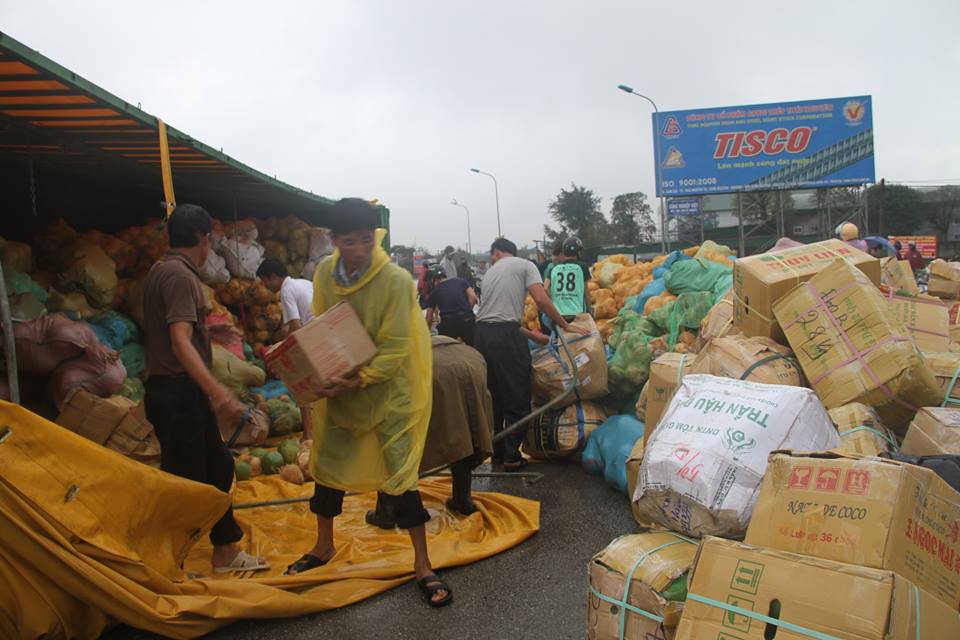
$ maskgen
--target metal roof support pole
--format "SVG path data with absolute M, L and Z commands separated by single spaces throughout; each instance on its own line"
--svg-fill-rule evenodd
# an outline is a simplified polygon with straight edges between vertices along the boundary
M 32 150 L 32 142 L 28 139 L 27 153 L 29 190 L 32 217 L 37 217 L 36 193 L 35 172 Z
M 0 264 L 0 322 L 3 330 L 5 342 L 6 362 L 10 401 L 19 405 L 20 400 L 15 341 L 11 312 L 3 273 L 2 264 Z
M 166 218 L 169 218 L 176 204 L 172 175 L 172 171 L 169 153 L 169 147 L 166 126 L 160 118 L 157 118 L 160 157 L 162 180 L 164 196 L 164 205 L 166 209 Z

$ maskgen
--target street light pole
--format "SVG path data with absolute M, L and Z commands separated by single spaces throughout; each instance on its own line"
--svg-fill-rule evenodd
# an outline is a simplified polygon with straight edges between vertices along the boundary
M 467 206 L 463 204 L 458 202 L 456 198 L 452 198 L 451 204 L 456 206 L 461 207 L 465 210 L 466 214 L 467 224 L 467 232 L 468 236 L 467 241 L 467 250 L 470 255 L 472 260 L 472 245 L 470 225 L 470 214 L 469 210 Z
M 655 141 L 655 154 L 656 158 L 655 177 L 657 181 L 655 192 L 662 192 L 662 159 L 660 137 L 660 123 L 659 110 L 655 102 L 647 96 L 636 92 L 630 85 L 620 84 L 617 88 L 625 92 L 647 100 L 653 107 L 655 114 L 655 129 L 654 133 Z M 666 254 L 669 246 L 666 237 L 667 232 L 666 223 L 665 198 L 660 195 L 661 248 L 663 253 Z
M 501 228 L 499 203 L 498 186 L 497 181 L 494 175 L 490 173 L 479 170 L 475 168 L 471 168 L 470 171 L 479 174 L 488 176 L 492 179 L 495 187 L 495 196 L 497 216 L 498 232 L 498 237 L 503 237 Z

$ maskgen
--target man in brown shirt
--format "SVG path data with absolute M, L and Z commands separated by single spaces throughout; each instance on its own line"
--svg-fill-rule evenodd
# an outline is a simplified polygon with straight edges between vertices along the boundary
M 144 285 L 145 346 L 148 377 L 146 384 L 145 408 L 147 417 L 154 427 L 161 446 L 161 467 L 164 471 L 196 481 L 210 484 L 225 492 L 230 490 L 234 472 L 233 460 L 220 435 L 218 419 L 229 425 L 239 424 L 245 411 L 244 405 L 211 374 L 212 350 L 206 323 L 206 306 L 198 274 L 210 251 L 211 218 L 203 208 L 193 205 L 178 205 L 167 222 L 171 250 L 152 267 Z M 244 536 L 232 513 L 230 508 L 212 528 L 210 538 L 214 548 L 212 561 L 215 573 L 268 569 L 267 563 L 240 550 L 237 544 Z

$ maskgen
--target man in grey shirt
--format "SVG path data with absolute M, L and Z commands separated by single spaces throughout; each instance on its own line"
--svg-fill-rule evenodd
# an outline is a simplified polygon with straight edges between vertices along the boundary
M 498 238 L 491 246 L 491 266 L 484 277 L 483 291 L 477 321 L 474 347 L 483 355 L 487 365 L 488 386 L 493 400 L 495 432 L 500 432 L 529 413 L 531 402 L 531 356 L 527 341 L 520 331 L 526 297 L 529 293 L 539 308 L 561 329 L 582 334 L 589 333 L 584 329 L 570 326 L 557 311 L 543 286 L 541 275 L 534 263 L 517 257 L 517 245 L 504 238 Z M 525 436 L 525 429 L 521 429 L 494 445 L 494 462 L 502 461 L 505 471 L 517 471 L 527 465 L 518 450 Z

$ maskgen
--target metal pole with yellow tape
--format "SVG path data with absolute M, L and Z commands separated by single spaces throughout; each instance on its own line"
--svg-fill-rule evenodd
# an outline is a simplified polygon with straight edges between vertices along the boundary
M 159 137 L 159 148 L 164 200 L 163 205 L 166 211 L 165 217 L 168 219 L 176 205 L 171 167 L 167 134 L 165 123 L 159 118 L 157 118 Z

